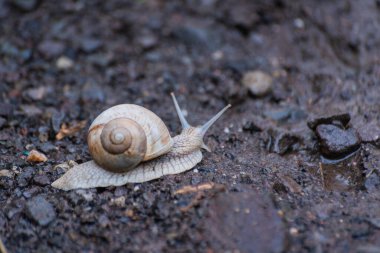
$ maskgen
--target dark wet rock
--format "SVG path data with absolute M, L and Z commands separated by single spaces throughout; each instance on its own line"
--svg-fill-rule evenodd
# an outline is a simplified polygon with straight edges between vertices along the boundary
M 60 42 L 49 40 L 45 40 L 47 41 L 43 41 L 40 45 L 39 43 L 38 49 L 43 55 L 50 58 L 51 57 L 53 57 L 58 56 L 62 54 L 65 48 L 64 44 Z
M 65 113 L 61 111 L 54 111 L 51 118 L 51 124 L 53 129 L 55 133 L 58 133 L 60 130 L 60 128 L 64 118 L 65 118 Z
M 323 176 L 322 183 L 324 184 L 324 188 L 328 190 L 343 191 L 356 190 L 363 189 L 365 181 L 365 176 L 364 172 L 363 159 L 361 152 L 357 152 L 352 155 L 340 160 L 330 160 L 323 158 L 319 169 Z
M 0 116 L 3 116 L 8 117 L 13 115 L 14 113 L 15 108 L 12 104 L 6 103 L 0 103 Z
M 284 132 L 273 129 L 269 129 L 268 132 L 268 137 L 266 142 L 267 150 L 278 154 L 283 155 L 289 152 L 296 151 L 299 149 L 302 144 L 303 140 L 302 137 L 290 132 Z
M 252 133 L 257 132 L 261 132 L 262 130 L 262 128 L 257 124 L 253 121 L 246 121 L 248 122 L 244 123 L 243 128 L 242 126 L 243 131 L 246 131 L 252 134 Z
M 0 118 L 0 129 L 6 124 L 7 120 L 5 118 L 1 117 Z
M 43 174 L 39 175 L 34 176 L 33 181 L 36 184 L 41 186 L 45 186 L 50 184 L 50 180 L 47 175 Z
M 56 215 L 56 213 L 52 204 L 47 201 L 43 196 L 37 196 L 27 202 L 26 207 L 26 215 L 33 220 L 41 226 L 45 226 L 47 225 L 55 219 Z
M 22 187 L 27 186 L 29 182 L 33 176 L 35 169 L 31 167 L 27 167 L 23 169 L 22 169 L 21 173 L 17 176 L 17 182 L 20 187 Z
M 192 48 L 207 49 L 211 50 L 215 48 L 217 43 L 214 36 L 212 36 L 212 32 L 208 30 L 191 26 L 185 26 L 177 28 L 172 32 L 173 36 L 180 41 L 186 45 Z
M 80 46 L 82 50 L 86 53 L 91 53 L 97 50 L 102 46 L 102 42 L 100 40 L 89 38 L 85 38 L 80 41 Z
M 47 154 L 53 151 L 57 151 L 58 149 L 57 147 L 50 142 L 46 142 L 44 143 L 39 146 L 39 148 L 43 153 Z
M 315 118 L 308 121 L 307 123 L 308 127 L 312 130 L 314 130 L 316 129 L 318 125 L 325 124 L 331 124 L 343 127 L 347 127 L 348 124 L 351 118 L 349 113 L 344 113 L 340 114 L 337 114 L 329 116 Z
M 369 122 L 371 123 L 366 124 L 361 127 L 358 128 L 358 132 L 362 142 L 366 143 L 370 143 L 376 145 L 380 145 L 380 128 L 378 123 L 374 122 Z
M 30 11 L 34 10 L 37 6 L 39 2 L 38 0 L 14 0 L 9 2 L 13 3 L 11 4 L 14 6 L 23 11 L 29 12 Z
M 361 142 L 358 134 L 356 130 L 352 128 L 346 129 L 342 129 L 339 127 L 334 125 L 330 125 L 320 124 L 316 129 L 316 134 L 319 140 L 320 148 L 322 154 L 328 157 L 335 157 L 345 155 L 352 152 L 356 150 L 360 147 Z
M 208 218 L 204 221 L 205 227 L 205 236 L 214 252 L 232 252 L 236 251 L 243 252 L 284 252 L 286 245 L 286 235 L 285 228 L 270 198 L 253 192 L 250 190 L 246 192 L 218 194 L 211 202 L 208 211 Z
M 81 95 L 82 100 L 86 102 L 102 102 L 105 100 L 105 96 L 104 89 L 103 89 L 98 85 L 91 81 L 89 81 L 83 86 L 82 90 Z

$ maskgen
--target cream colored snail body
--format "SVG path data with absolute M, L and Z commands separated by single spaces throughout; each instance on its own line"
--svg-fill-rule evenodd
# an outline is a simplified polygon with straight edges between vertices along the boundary
M 160 118 L 152 112 L 138 105 L 128 104 L 118 105 L 110 108 L 99 115 L 90 126 L 88 137 L 89 150 L 94 160 L 75 166 L 66 172 L 63 176 L 52 183 L 53 187 L 65 190 L 123 185 L 127 183 L 138 183 L 153 180 L 169 174 L 177 174 L 189 170 L 201 161 L 202 157 L 201 148 L 210 151 L 203 141 L 204 135 L 210 127 L 230 106 L 229 104 L 202 126 L 194 127 L 190 126 L 179 107 L 174 94 L 171 95 L 183 129 L 181 133 L 172 139 L 167 128 Z

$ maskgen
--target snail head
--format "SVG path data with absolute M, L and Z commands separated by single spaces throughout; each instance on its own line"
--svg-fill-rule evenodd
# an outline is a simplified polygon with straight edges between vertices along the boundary
M 182 126 L 182 134 L 186 134 L 192 137 L 194 137 L 194 140 L 198 140 L 199 146 L 209 152 L 211 151 L 209 147 L 204 143 L 203 138 L 205 135 L 208 129 L 218 120 L 227 109 L 231 107 L 230 103 L 220 111 L 204 124 L 200 126 L 194 127 L 189 124 L 186 119 L 182 111 L 179 106 L 175 96 L 174 93 L 171 93 L 172 98 L 179 118 Z

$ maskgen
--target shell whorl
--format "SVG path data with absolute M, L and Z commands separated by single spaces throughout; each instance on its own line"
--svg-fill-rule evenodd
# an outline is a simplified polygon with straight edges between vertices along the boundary
M 91 125 L 88 134 L 88 143 L 90 152 L 96 163 L 107 170 L 114 172 L 125 172 L 134 168 L 138 163 L 152 159 L 170 151 L 173 145 L 173 141 L 166 126 L 158 116 L 149 110 L 137 105 L 125 104 L 112 107 L 100 114 Z

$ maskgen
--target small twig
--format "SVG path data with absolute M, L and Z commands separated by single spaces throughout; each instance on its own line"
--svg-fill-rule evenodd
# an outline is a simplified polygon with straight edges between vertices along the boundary
M 0 239 L 0 253 L 7 253 L 7 251 L 3 242 L 1 238 Z
M 321 176 L 322 184 L 324 190 L 326 188 L 325 183 L 323 171 L 323 167 L 321 161 L 319 164 L 319 169 Z
M 204 196 L 203 192 L 197 192 L 197 195 L 191 200 L 190 204 L 187 205 L 187 206 L 180 208 L 180 211 L 185 212 L 189 211 L 191 208 L 199 204 L 199 202 Z
M 201 191 L 208 190 L 212 189 L 215 185 L 214 183 L 210 182 L 211 183 L 206 183 L 195 186 L 185 186 L 178 190 L 174 192 L 174 195 L 181 194 L 193 193 L 196 192 Z
M 375 172 L 376 168 L 373 168 L 366 176 L 366 178 L 368 178 Z

